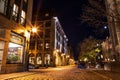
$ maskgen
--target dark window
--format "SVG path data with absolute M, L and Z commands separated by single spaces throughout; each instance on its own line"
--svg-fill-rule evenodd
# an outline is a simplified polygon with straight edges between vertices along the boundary
M 27 2 L 28 4 L 27 0 L 24 0 L 23 3 L 22 9 L 25 11 L 27 11 Z
M 0 0 L 0 13 L 6 14 L 7 6 L 8 0 Z
M 6 17 L 10 18 L 11 13 L 12 9 L 12 7 L 10 5 L 10 0 L 0 0 L 0 13 L 3 13 L 1 14 L 6 15 Z
M 35 39 L 31 38 L 30 40 L 30 44 L 29 48 L 32 50 L 35 49 Z
M 45 37 L 48 38 L 49 38 L 51 33 L 50 29 L 46 29 L 45 32 Z
M 24 0 L 25 3 L 29 2 L 27 1 L 29 0 Z
M 50 27 L 51 25 L 51 21 L 47 21 L 45 24 L 45 27 Z
M 40 38 L 43 38 L 43 32 L 41 30 L 39 33 Z

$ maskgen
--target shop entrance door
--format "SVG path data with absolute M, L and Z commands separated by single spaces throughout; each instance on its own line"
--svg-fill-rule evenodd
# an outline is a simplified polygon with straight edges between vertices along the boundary
M 0 41 L 0 72 L 1 70 L 1 66 L 3 57 L 4 47 L 4 41 Z

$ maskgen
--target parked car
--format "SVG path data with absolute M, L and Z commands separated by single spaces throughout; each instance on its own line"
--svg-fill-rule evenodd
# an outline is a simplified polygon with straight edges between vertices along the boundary
M 79 61 L 78 66 L 78 68 L 85 69 L 86 67 L 86 63 L 83 61 Z

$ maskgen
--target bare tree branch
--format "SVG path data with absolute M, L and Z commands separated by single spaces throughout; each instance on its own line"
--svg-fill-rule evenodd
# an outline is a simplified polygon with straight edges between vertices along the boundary
M 95 28 L 102 26 L 107 25 L 107 19 L 105 7 L 104 3 L 97 0 L 87 0 L 88 3 L 87 4 L 83 4 L 82 14 L 80 15 L 81 23 L 84 24 L 82 23 L 87 23 L 89 25 L 93 27 L 97 27 Z

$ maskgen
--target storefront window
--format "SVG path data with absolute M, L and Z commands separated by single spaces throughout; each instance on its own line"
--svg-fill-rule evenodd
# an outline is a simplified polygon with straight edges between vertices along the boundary
M 9 43 L 8 54 L 7 63 L 22 63 L 22 59 L 23 51 L 23 46 L 13 43 Z
M 42 58 L 43 57 L 39 56 L 37 58 L 37 64 L 41 65 L 42 63 Z
M 35 56 L 32 52 L 29 56 L 29 64 L 30 64 L 34 65 L 35 63 L 34 64 L 35 60 Z
M 24 37 L 21 36 L 15 33 L 11 32 L 11 36 L 10 41 L 8 48 L 8 52 L 7 63 L 22 63 L 23 59 L 24 47 Z

